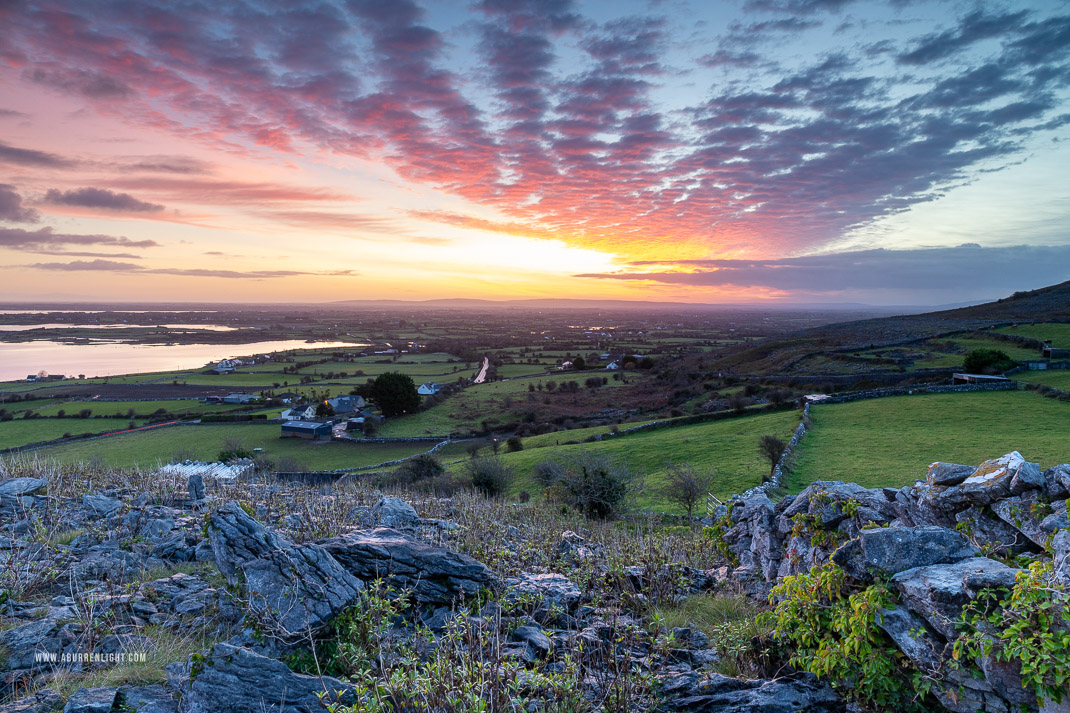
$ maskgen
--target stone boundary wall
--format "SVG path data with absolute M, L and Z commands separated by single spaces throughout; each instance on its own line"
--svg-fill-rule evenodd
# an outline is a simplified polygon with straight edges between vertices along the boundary
M 890 387 L 851 392 L 828 397 L 812 402 L 818 404 L 834 404 L 893 396 L 944 393 L 952 393 L 982 391 L 998 391 L 1015 390 L 1019 388 L 1018 382 L 1014 381 L 986 384 L 936 385 L 918 385 L 898 387 Z
M 740 497 L 746 498 L 759 493 L 765 493 L 770 490 L 780 488 L 787 468 L 787 464 L 810 427 L 810 413 L 811 403 L 806 403 L 803 408 L 803 418 L 796 428 L 783 453 L 774 468 L 771 478 L 767 481 L 744 492 Z
M 169 422 L 160 424 L 150 424 L 132 429 L 125 429 L 117 431 L 102 432 L 82 437 L 73 434 L 70 438 L 61 438 L 0 449 L 0 455 L 20 453 L 75 442 L 84 442 L 107 438 L 134 430 L 150 430 L 185 425 L 180 422 Z M 71 419 L 76 422 L 82 419 Z

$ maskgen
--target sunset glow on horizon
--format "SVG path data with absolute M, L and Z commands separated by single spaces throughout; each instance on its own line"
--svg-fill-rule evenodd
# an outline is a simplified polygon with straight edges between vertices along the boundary
M 527 0 L 326 0 L 301 3 L 65 1 L 0 5 L 0 301 L 310 302 L 361 299 L 565 297 L 735 303 L 765 301 L 943 304 L 992 298 L 1070 279 L 1070 12 L 1065 1 L 964 4 L 835 0 L 742 0 L 738 2 Z

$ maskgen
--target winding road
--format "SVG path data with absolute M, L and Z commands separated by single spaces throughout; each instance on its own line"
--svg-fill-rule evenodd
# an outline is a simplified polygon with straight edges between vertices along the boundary
M 487 373 L 489 366 L 489 357 L 484 357 L 482 366 L 480 371 L 478 375 L 474 378 L 473 383 L 476 384 L 482 383 L 485 381 Z

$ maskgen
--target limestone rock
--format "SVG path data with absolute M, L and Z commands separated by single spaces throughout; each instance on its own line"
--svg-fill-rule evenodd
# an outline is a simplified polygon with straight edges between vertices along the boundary
M 1014 586 L 1016 570 L 994 560 L 982 557 L 975 557 L 957 562 L 910 569 L 896 574 L 891 581 L 900 594 L 904 604 L 924 618 L 933 628 L 949 640 L 955 638 L 958 634 L 955 623 L 961 616 L 962 609 L 971 599 L 966 583 L 968 578 L 984 577 L 989 584 L 998 582 L 1006 586 Z
M 415 509 L 406 501 L 393 497 L 386 497 L 377 502 L 372 508 L 371 514 L 375 522 L 383 527 L 394 528 L 411 528 L 420 525 L 420 519 Z
M 244 648 L 220 643 L 202 660 L 192 658 L 185 663 L 173 664 L 167 667 L 169 682 L 180 694 L 179 713 L 322 713 L 324 704 L 318 694 L 324 694 L 326 702 L 334 701 L 339 691 L 343 702 L 352 698 L 352 686 L 337 679 L 296 674 L 280 661 L 256 653 Z
M 469 556 L 412 539 L 393 529 L 378 528 L 370 531 L 360 531 L 341 537 L 322 541 L 318 544 L 330 554 L 350 573 L 361 580 L 368 581 L 380 578 L 389 579 L 398 589 L 411 589 L 415 600 L 419 602 L 447 604 L 457 599 L 472 596 L 483 588 L 496 586 L 495 578 L 487 567 Z
M 684 685 L 674 685 L 671 678 L 667 683 L 669 692 L 677 695 L 668 696 L 664 706 L 666 710 L 705 713 L 838 713 L 845 710 L 844 704 L 828 684 L 820 682 L 811 674 L 802 674 L 792 678 L 782 678 L 770 680 L 743 680 L 714 674 L 704 679 L 686 678 Z
M 976 556 L 980 553 L 961 533 L 941 527 L 926 526 L 910 528 L 905 527 L 868 529 L 861 531 L 858 538 L 843 546 L 833 555 L 833 560 L 855 578 L 870 581 L 881 575 L 893 575 L 908 569 L 955 562 Z
M 535 595 L 541 602 L 541 608 L 556 606 L 567 612 L 574 610 L 581 600 L 582 594 L 578 586 L 562 575 L 558 574 L 534 574 L 524 573 L 518 577 L 510 578 L 505 581 L 505 586 L 517 594 Z
M 322 629 L 338 614 L 355 602 L 363 588 L 363 583 L 351 574 L 323 548 L 315 544 L 295 545 L 285 538 L 269 530 L 252 518 L 236 503 L 229 503 L 212 514 L 209 525 L 209 536 L 217 566 L 232 586 L 240 586 L 253 611 L 266 617 L 279 627 L 281 636 L 302 634 Z

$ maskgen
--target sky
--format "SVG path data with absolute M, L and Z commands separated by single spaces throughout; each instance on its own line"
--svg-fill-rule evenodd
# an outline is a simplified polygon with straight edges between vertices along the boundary
M 860 0 L 353 0 L 294 2 L 112 0 L 39 2 L 0 1 L 0 301 L 330 302 L 334 300 L 563 297 L 704 302 L 858 302 L 889 305 L 945 305 L 993 298 L 1070 279 L 1070 2 L 864 2 Z

